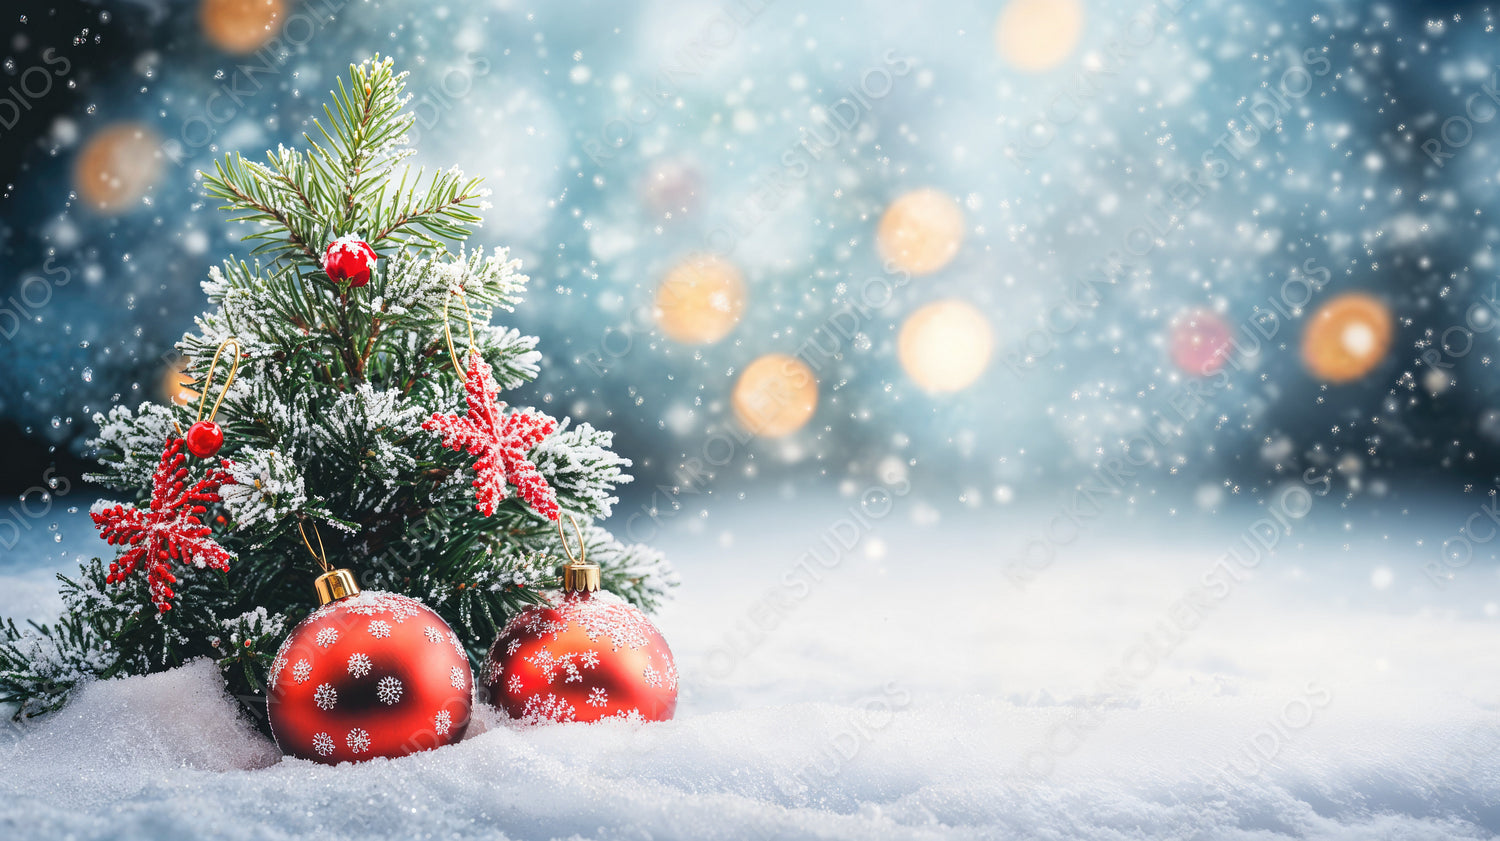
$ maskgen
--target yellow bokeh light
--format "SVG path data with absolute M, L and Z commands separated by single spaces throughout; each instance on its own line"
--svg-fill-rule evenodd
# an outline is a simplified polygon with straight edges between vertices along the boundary
M 965 233 L 965 220 L 958 203 L 950 196 L 939 190 L 927 188 L 906 193 L 892 202 L 883 215 L 877 231 L 877 246 L 882 257 L 902 269 L 914 275 L 930 274 L 946 266 L 956 255 Z
M 746 367 L 736 383 L 732 396 L 732 406 L 737 419 L 749 431 L 762 437 L 775 437 L 790 434 L 805 425 L 813 416 L 818 400 L 817 384 L 812 371 L 804 362 L 791 356 L 773 353 L 760 357 Z
M 255 51 L 270 41 L 280 29 L 284 11 L 284 0 L 202 0 L 200 8 L 200 21 L 204 34 L 216 47 L 230 53 L 245 54 Z
M 157 180 L 161 169 L 161 140 L 149 127 L 136 123 L 120 123 L 100 129 L 87 142 L 76 159 L 73 174 L 75 188 L 86 206 L 103 213 L 114 214 L 132 208 Z
M 898 357 L 904 370 L 921 388 L 932 393 L 949 393 L 961 390 L 973 384 L 987 368 L 993 348 L 993 336 L 989 322 L 977 308 L 962 300 L 944 299 L 926 305 L 914 312 L 903 325 L 898 338 Z
M 161 395 L 175 405 L 184 406 L 196 403 L 200 397 L 199 392 L 190 387 L 194 384 L 193 377 L 187 373 L 188 359 L 184 357 L 166 368 L 161 379 L 160 386 Z
M 1011 0 L 1001 12 L 996 25 L 996 45 L 1001 56 L 1012 65 L 1024 71 L 1039 72 L 1052 69 L 1064 62 L 1076 50 L 1083 28 L 1083 9 L 1078 0 Z
M 685 344 L 709 344 L 724 338 L 740 320 L 745 304 L 744 286 L 741 274 L 732 264 L 715 256 L 693 256 L 671 268 L 656 290 L 654 314 L 658 325 L 669 338 Z
M 1302 348 L 1304 363 L 1316 378 L 1336 383 L 1353 381 L 1369 373 L 1385 358 L 1393 337 L 1393 317 L 1388 307 L 1376 297 L 1362 293 L 1347 293 L 1331 300 L 1316 312 L 1305 329 Z

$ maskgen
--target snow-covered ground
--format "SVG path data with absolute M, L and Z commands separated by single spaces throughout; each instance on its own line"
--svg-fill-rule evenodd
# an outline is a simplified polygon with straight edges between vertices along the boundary
M 1004 573 L 1048 512 L 1020 512 L 1002 521 L 945 517 L 917 508 L 865 523 L 848 515 L 848 503 L 800 501 L 793 509 L 670 519 L 656 541 L 678 564 L 685 586 L 659 618 L 686 681 L 676 721 L 513 728 L 491 712 L 462 744 L 404 759 L 330 768 L 284 758 L 237 713 L 206 663 L 162 675 L 95 684 L 66 710 L 10 740 L 0 761 L 0 838 L 575 838 L 646 839 L 783 838 L 1412 839 L 1489 838 L 1500 832 L 1500 623 L 1495 569 L 1474 565 L 1441 589 L 1421 573 L 1441 523 L 1423 541 L 1361 525 L 1276 537 L 1274 554 L 1226 579 L 1218 560 L 1232 548 L 1250 559 L 1242 539 L 1258 515 L 1219 514 L 1202 530 L 1095 525 L 1021 587 Z M 45 614 L 51 589 L 37 571 L 0 566 L 0 612 Z M 90 551 L 87 522 L 69 519 L 64 547 Z

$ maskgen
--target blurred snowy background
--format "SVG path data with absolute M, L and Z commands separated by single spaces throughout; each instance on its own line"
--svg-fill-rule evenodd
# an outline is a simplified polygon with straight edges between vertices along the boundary
M 258 836 L 251 811 L 220 813 L 222 832 L 274 838 L 329 827 L 306 814 L 401 783 L 421 790 L 341 832 L 437 832 L 435 798 L 498 775 L 497 803 L 540 788 L 552 794 L 524 807 L 462 809 L 449 827 L 522 837 L 793 837 L 1488 837 L 1500 829 L 1500 610 L 1495 549 L 1500 452 L 1496 210 L 1500 208 L 1500 47 L 1487 3 L 1006 0 L 917 4 L 750 0 L 544 3 L 327 0 L 7 2 L 0 25 L 0 492 L 0 614 L 44 619 L 57 608 L 51 573 L 96 550 L 82 475 L 93 412 L 176 394 L 174 342 L 205 304 L 197 283 L 244 235 L 202 198 L 197 171 L 223 155 L 297 143 L 316 105 L 345 66 L 379 51 L 410 71 L 420 162 L 485 176 L 495 205 L 474 243 L 509 245 L 534 280 L 511 324 L 541 338 L 542 377 L 515 400 L 611 429 L 638 476 L 610 525 L 622 536 L 662 545 L 686 582 L 661 619 L 688 682 L 677 723 L 627 734 L 486 732 L 469 745 L 340 778 L 302 766 L 234 777 L 248 798 L 285 812 Z M 128 778 L 54 811 L 45 792 L 73 792 L 66 767 L 104 740 L 100 755 L 201 794 L 219 771 L 270 762 L 248 733 L 193 754 L 150 725 L 128 740 L 106 723 L 138 705 L 181 696 L 189 674 L 93 695 L 77 721 L 21 740 L 1 825 L 91 836 L 187 834 L 202 804 Z M 604 811 L 557 823 L 556 814 L 586 796 Z M 341 795 L 307 784 L 355 780 Z

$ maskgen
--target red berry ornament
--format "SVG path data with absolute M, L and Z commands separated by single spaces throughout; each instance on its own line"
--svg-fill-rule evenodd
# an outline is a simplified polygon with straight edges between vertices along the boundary
M 104 540 L 125 550 L 110 566 L 106 582 L 119 585 L 138 572 L 146 576 L 151 597 L 159 612 L 169 612 L 176 594 L 172 586 L 178 581 L 172 565 L 227 571 L 234 556 L 215 541 L 211 529 L 200 521 L 207 504 L 220 502 L 220 485 L 234 483 L 226 471 L 210 468 L 202 479 L 189 485 L 182 439 L 169 438 L 153 476 L 151 501 L 148 507 L 116 505 L 101 500 L 90 514 Z
M 278 745 L 286 754 L 327 764 L 406 755 L 460 741 L 470 721 L 472 680 L 468 658 L 459 639 L 438 615 L 419 602 L 406 596 L 376 591 L 360 592 L 348 570 L 334 570 L 318 578 L 319 595 L 326 602 L 296 627 L 278 651 L 267 680 L 269 722 Z
M 488 655 L 485 673 L 492 703 L 514 718 L 527 723 L 562 722 L 592 722 L 611 717 L 662 722 L 673 718 L 679 678 L 671 652 L 662 635 L 642 612 L 612 594 L 599 592 L 599 566 L 575 562 L 564 570 L 565 595 L 553 605 L 539 605 L 516 615 L 500 634 Z
M 325 251 L 323 266 L 325 273 L 336 283 L 348 282 L 352 287 L 362 287 L 368 283 L 377 260 L 378 256 L 367 243 L 350 234 L 341 237 L 329 243 Z
M 526 455 L 556 429 L 556 422 L 544 414 L 521 410 L 504 414 L 496 400 L 499 388 L 493 377 L 491 368 L 477 352 L 472 352 L 465 383 L 467 410 L 465 415 L 435 413 L 422 424 L 422 429 L 439 433 L 444 447 L 478 457 L 474 466 L 477 509 L 487 516 L 493 515 L 499 502 L 507 498 L 506 485 L 515 486 L 517 496 L 549 520 L 558 521 L 560 511 L 555 492 Z
M 217 454 L 222 447 L 225 437 L 222 428 L 216 423 L 212 421 L 198 421 L 191 426 L 185 436 L 187 450 L 194 456 L 201 459 L 209 458 Z
M 213 420 L 233 383 L 237 371 L 240 347 L 236 339 L 231 337 L 224 340 L 217 349 L 206 374 L 196 419 L 184 437 L 186 449 L 197 458 L 206 459 L 216 455 L 223 446 L 225 438 L 224 430 Z M 221 356 L 230 345 L 234 348 L 229 357 L 230 365 L 225 383 L 207 418 L 203 417 L 209 392 L 207 386 L 211 384 Z

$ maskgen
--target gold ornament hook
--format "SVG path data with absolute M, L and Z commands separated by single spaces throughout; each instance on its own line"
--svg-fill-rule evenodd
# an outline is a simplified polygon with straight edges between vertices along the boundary
M 235 338 L 229 337 L 220 344 L 213 357 L 204 381 L 200 400 L 200 404 L 195 422 L 202 420 L 209 388 L 212 383 L 214 374 L 221 355 L 228 346 L 232 344 L 235 349 L 230 359 L 230 367 L 226 381 L 207 419 L 212 422 L 222 402 L 234 380 L 237 370 L 240 347 Z
M 306 535 L 302 521 L 299 518 L 298 529 L 303 541 L 309 552 L 318 562 L 324 572 L 313 581 L 321 606 L 336 600 L 357 595 L 361 592 L 352 572 L 347 569 L 330 569 L 318 528 L 314 523 L 314 532 L 318 545 L 318 550 L 314 551 Z
M 308 541 L 302 521 L 299 519 L 298 524 L 298 528 L 304 544 L 325 573 L 329 571 L 329 566 L 326 559 L 326 552 L 324 549 L 320 533 L 315 524 L 314 527 L 315 536 L 318 542 L 318 550 L 313 550 L 311 543 Z
M 471 353 L 475 352 L 475 342 L 473 330 L 473 314 L 467 303 L 465 294 L 461 286 L 456 290 L 451 290 L 444 300 L 443 313 L 443 327 L 446 340 L 455 371 L 462 377 L 464 373 L 464 367 L 457 356 L 452 337 L 449 320 L 449 306 L 453 296 L 458 296 L 466 314 L 466 329 Z
M 563 587 L 565 592 L 574 592 L 579 591 L 592 592 L 600 589 L 601 571 L 599 565 L 587 563 L 587 546 L 576 519 L 570 514 L 566 517 L 572 525 L 579 544 L 579 552 L 575 556 L 568 544 L 568 539 L 560 517 L 558 521 L 558 530 L 562 548 L 570 563 L 564 566 L 563 577 Z
M 561 517 L 557 522 L 560 540 L 564 552 L 572 563 L 578 565 L 586 565 L 586 557 L 587 547 L 575 517 L 568 513 L 567 518 L 572 525 L 579 544 L 579 554 L 575 556 L 568 544 L 568 539 L 563 527 Z

